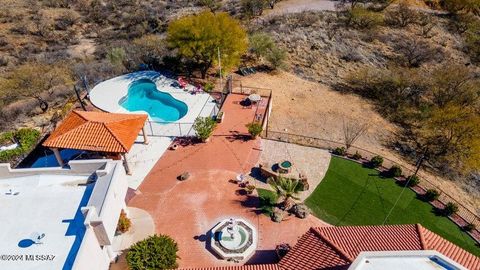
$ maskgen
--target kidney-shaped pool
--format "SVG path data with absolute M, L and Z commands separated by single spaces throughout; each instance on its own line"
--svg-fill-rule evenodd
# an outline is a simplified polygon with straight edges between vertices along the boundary
M 147 112 L 153 121 L 164 122 L 171 122 L 179 120 L 187 114 L 188 106 L 183 102 L 174 98 L 172 95 L 158 90 L 154 82 L 148 79 L 142 79 L 134 81 L 130 84 L 127 95 L 118 103 L 124 108 L 129 111 L 135 112 L 136 111 L 143 111 Z

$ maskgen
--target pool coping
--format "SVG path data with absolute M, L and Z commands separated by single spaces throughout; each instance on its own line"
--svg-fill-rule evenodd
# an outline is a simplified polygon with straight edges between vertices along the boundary
M 141 71 L 130 73 L 109 79 L 99 83 L 92 88 L 89 93 L 91 103 L 101 110 L 114 113 L 136 113 L 149 114 L 144 111 L 128 111 L 119 104 L 127 95 L 130 84 L 135 81 L 142 79 L 148 79 L 155 83 L 159 91 L 170 94 L 172 97 L 186 104 L 188 108 L 186 115 L 178 120 L 174 121 L 166 121 L 162 123 L 193 123 L 197 116 L 206 116 L 204 109 L 206 106 L 209 116 L 215 105 L 214 100 L 209 94 L 204 92 L 196 94 L 189 93 L 195 88 L 191 85 L 185 86 L 188 91 L 171 85 L 177 83 L 176 79 L 169 78 L 161 73 L 154 71 Z M 149 121 L 153 123 L 159 123 L 149 116 Z M 212 110 L 208 110 L 211 106 Z

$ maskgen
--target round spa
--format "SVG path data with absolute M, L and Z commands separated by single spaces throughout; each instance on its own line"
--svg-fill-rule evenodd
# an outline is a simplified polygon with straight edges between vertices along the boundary
M 288 161 L 289 160 L 285 160 L 283 161 L 278 163 L 279 173 L 290 173 L 293 165 L 292 162 Z
M 227 259 L 242 260 L 250 256 L 255 251 L 257 244 L 257 233 L 254 227 L 246 221 L 242 219 L 229 218 L 221 221 L 212 229 L 212 242 L 211 246 L 214 252 L 218 254 L 223 259 Z

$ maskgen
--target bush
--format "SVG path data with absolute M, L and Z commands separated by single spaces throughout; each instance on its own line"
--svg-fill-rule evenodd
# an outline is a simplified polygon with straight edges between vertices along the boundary
M 355 160 L 360 160 L 362 157 L 362 155 L 356 151 L 355 154 L 352 155 L 352 158 Z
M 418 185 L 420 181 L 419 177 L 416 175 L 412 175 L 410 176 L 405 180 L 407 181 L 404 183 L 410 187 L 413 187 Z
M 398 6 L 387 11 L 385 15 L 385 22 L 390 25 L 396 27 L 405 27 L 412 23 L 415 23 L 418 17 L 418 13 L 407 4 L 403 2 L 401 2 Z
M 376 168 L 380 167 L 383 163 L 383 157 L 377 155 L 377 156 L 372 157 L 370 161 L 370 165 L 374 168 Z
M 338 147 L 336 148 L 331 152 L 336 155 L 342 156 L 346 155 L 346 148 L 344 147 Z
M 126 232 L 130 229 L 131 225 L 131 220 L 127 217 L 126 213 L 122 210 L 118 221 L 116 231 L 121 233 L 125 233 Z
M 215 119 L 214 121 L 213 118 L 209 117 L 197 117 L 194 123 L 193 127 L 197 134 L 197 136 L 202 142 L 206 142 L 213 132 L 214 129 L 216 125 Z
M 144 240 L 138 242 L 131 247 L 126 256 L 127 263 L 130 270 L 157 269 L 168 269 L 177 268 L 178 264 L 176 263 L 178 248 L 177 244 L 171 237 L 164 235 L 153 235 Z
M 214 88 L 214 84 L 210 82 L 206 82 L 208 83 L 205 83 L 203 87 L 204 91 L 208 93 L 212 91 Z
M 7 139 L 11 141 L 15 140 L 19 143 L 19 147 L 13 149 L 0 152 L 0 162 L 10 162 L 14 161 L 21 156 L 30 152 L 36 145 L 40 137 L 40 132 L 34 129 L 24 128 L 25 129 L 20 129 L 15 132 L 7 132 L 0 135 L 0 145 L 2 140 L 4 143 Z
M 438 191 L 434 189 L 428 189 L 425 194 L 424 197 L 426 200 L 430 202 L 438 199 L 439 195 L 440 195 Z
M 267 53 L 265 57 L 266 59 L 269 63 L 271 68 L 275 69 L 274 70 L 285 67 L 285 61 L 287 57 L 287 54 L 285 50 L 281 48 L 275 47 L 270 50 Z
M 383 20 L 381 13 L 371 11 L 363 7 L 357 6 L 350 10 L 350 14 L 349 15 L 351 19 L 351 22 L 357 27 L 363 29 L 371 29 L 376 27 L 382 24 Z
M 443 210 L 443 214 L 446 216 L 450 216 L 458 212 L 458 205 L 454 203 L 450 202 L 448 202 Z
M 246 125 L 246 126 L 248 129 L 248 131 L 252 138 L 255 139 L 263 130 L 263 129 L 260 123 L 253 122 Z
M 252 194 L 256 187 L 253 185 L 247 185 L 245 188 L 245 189 L 247 193 L 248 194 Z
M 466 225 L 462 228 L 466 231 L 469 232 L 470 232 L 476 229 L 476 228 L 475 224 L 470 223 Z
M 401 167 L 398 166 L 398 165 L 394 165 L 389 169 L 388 174 L 388 176 L 391 177 L 398 177 L 402 175 L 402 171 Z

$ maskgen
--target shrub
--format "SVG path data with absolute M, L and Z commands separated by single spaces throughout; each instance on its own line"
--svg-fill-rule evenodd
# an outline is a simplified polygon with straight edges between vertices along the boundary
M 388 173 L 389 177 L 398 177 L 402 175 L 402 171 L 401 167 L 397 165 L 393 165 L 389 170 Z
M 206 82 L 208 83 L 205 83 L 203 87 L 204 91 L 208 93 L 212 91 L 214 88 L 214 84 L 210 82 Z
M 377 155 L 377 156 L 372 157 L 370 161 L 370 165 L 375 168 L 376 168 L 380 167 L 383 163 L 383 157 Z
M 252 194 L 256 187 L 253 185 L 247 185 L 245 188 L 245 189 L 247 192 L 247 194 Z
M 125 233 L 126 232 L 130 229 L 131 225 L 131 220 L 127 217 L 126 213 L 122 210 L 118 221 L 116 231 L 121 233 Z
M 469 232 L 470 232 L 476 229 L 476 228 L 475 224 L 470 223 L 466 225 L 462 228 L 466 231 Z
M 131 270 L 156 269 L 170 269 L 175 268 L 178 266 L 176 261 L 178 249 L 177 243 L 171 238 L 165 235 L 153 235 L 144 240 L 138 242 L 131 247 L 126 256 L 127 264 Z
M 248 129 L 248 131 L 252 138 L 255 139 L 263 130 L 263 129 L 260 123 L 253 122 L 246 125 L 246 126 Z
M 21 156 L 28 153 L 34 148 L 40 137 L 40 132 L 34 129 L 24 128 L 19 130 L 15 132 L 8 132 L 0 135 L 0 141 L 4 142 L 8 139 L 11 141 L 15 140 L 19 143 L 19 147 L 13 149 L 0 152 L 0 162 L 9 162 L 14 161 Z
M 275 47 L 270 50 L 267 53 L 265 57 L 266 59 L 269 63 L 271 68 L 275 69 L 274 70 L 285 67 L 285 61 L 287 57 L 287 53 L 286 52 L 283 48 Z
M 350 12 L 349 16 L 351 17 L 351 22 L 356 26 L 359 28 L 364 29 L 369 29 L 374 28 L 382 24 L 383 20 L 381 13 L 371 11 L 363 7 L 358 6 L 356 7 L 355 7 L 348 12 Z
M 282 258 L 290 251 L 291 247 L 288 243 L 285 243 L 277 245 L 275 250 L 276 250 L 277 255 L 281 258 Z
M 440 195 L 438 191 L 434 189 L 428 189 L 425 194 L 424 197 L 426 200 L 430 202 L 438 199 L 439 195 Z
M 405 27 L 412 23 L 415 23 L 418 17 L 417 12 L 413 9 L 407 4 L 403 2 L 401 2 L 398 6 L 387 11 L 385 15 L 385 22 L 390 25 L 392 26 L 399 27 Z
M 197 136 L 202 142 L 206 142 L 213 132 L 214 129 L 216 125 L 216 122 L 210 117 L 197 117 L 194 123 L 193 127 L 197 134 Z
M 412 175 L 408 177 L 407 178 L 405 184 L 409 186 L 409 187 L 413 187 L 419 184 L 420 180 L 418 176 L 416 175 Z
M 356 160 L 358 160 L 362 158 L 362 155 L 356 151 L 355 154 L 352 155 L 352 158 Z
M 336 148 L 331 152 L 336 155 L 343 156 L 346 154 L 346 150 L 345 147 L 338 147 Z
M 443 210 L 443 214 L 446 216 L 450 216 L 458 212 L 458 205 L 454 203 L 450 202 L 448 202 Z

